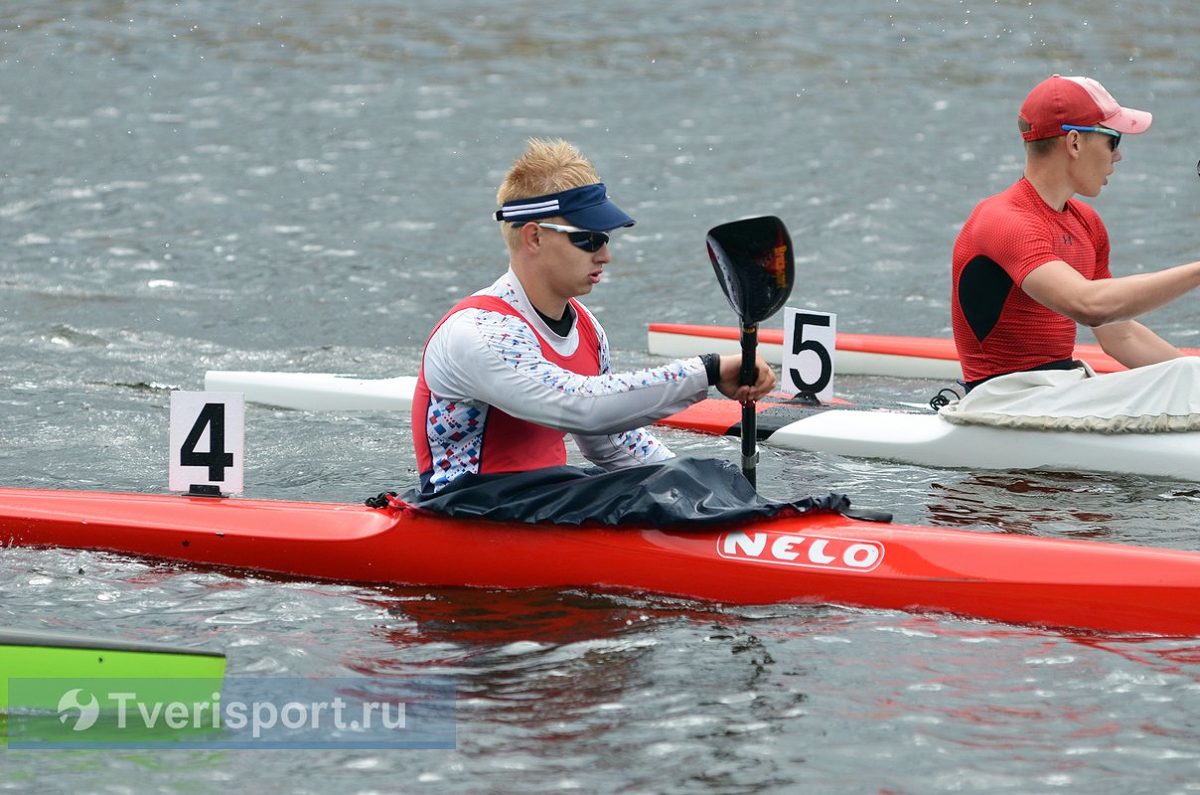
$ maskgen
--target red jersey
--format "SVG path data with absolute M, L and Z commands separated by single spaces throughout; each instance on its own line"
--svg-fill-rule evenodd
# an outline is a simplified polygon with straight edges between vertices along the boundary
M 1072 359 L 1076 337 L 1076 322 L 1038 303 L 1020 288 L 1025 277 L 1040 265 L 1062 259 L 1089 280 L 1109 278 L 1109 236 L 1097 212 L 1087 204 L 1071 198 L 1062 212 L 1048 206 L 1025 177 L 1008 189 L 979 203 L 965 223 L 953 248 L 951 309 L 954 337 L 965 380 L 971 382 L 1006 373 L 1031 369 L 1053 362 Z
M 423 488 L 430 482 L 435 470 L 441 473 L 453 471 L 484 474 L 523 471 L 566 464 L 565 431 L 517 418 L 494 406 L 475 407 L 435 398 L 426 383 L 423 357 L 412 404 L 412 430 L 417 461 Z M 530 326 L 540 344 L 542 357 L 554 365 L 582 375 L 600 374 L 599 338 L 589 314 L 572 298 L 580 342 L 573 355 L 561 355 Z M 438 323 L 430 337 L 453 315 L 466 309 L 474 308 L 509 316 L 526 323 L 518 310 L 499 296 L 475 295 L 460 301 Z

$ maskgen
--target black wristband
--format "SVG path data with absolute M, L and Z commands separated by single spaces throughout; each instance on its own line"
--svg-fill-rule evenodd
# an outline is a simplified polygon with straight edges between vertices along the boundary
M 720 381 L 720 355 L 715 353 L 708 353 L 700 356 L 702 362 L 705 368 L 707 377 L 707 381 L 710 386 L 714 386 Z

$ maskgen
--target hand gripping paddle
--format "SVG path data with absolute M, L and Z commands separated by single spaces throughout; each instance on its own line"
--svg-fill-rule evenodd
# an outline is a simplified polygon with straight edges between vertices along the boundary
M 740 335 L 742 362 L 739 384 L 752 385 L 756 379 L 755 365 L 758 324 L 778 311 L 788 299 L 794 282 L 794 263 L 791 239 L 783 222 L 775 216 L 764 216 L 730 222 L 710 229 L 706 238 L 708 253 L 724 293 L 742 323 Z M 751 485 L 756 485 L 756 407 L 752 400 L 742 406 L 742 470 Z

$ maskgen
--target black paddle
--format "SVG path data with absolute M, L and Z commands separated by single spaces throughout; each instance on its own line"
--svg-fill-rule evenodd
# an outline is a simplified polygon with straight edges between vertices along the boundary
M 725 295 L 741 321 L 742 364 L 739 382 L 744 385 L 753 385 L 757 379 L 755 365 L 758 324 L 778 311 L 789 297 L 794 281 L 794 263 L 791 239 L 783 222 L 775 216 L 764 216 L 726 223 L 710 229 L 706 238 L 708 253 Z M 756 409 L 753 400 L 742 407 L 742 471 L 751 485 L 756 485 Z

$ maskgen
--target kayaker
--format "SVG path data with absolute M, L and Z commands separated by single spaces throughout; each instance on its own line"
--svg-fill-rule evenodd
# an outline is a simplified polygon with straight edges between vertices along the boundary
M 758 400 L 777 383 L 773 369 L 759 356 L 755 385 L 739 386 L 740 355 L 703 355 L 631 372 L 613 372 L 606 335 L 596 317 L 576 299 L 593 291 L 611 258 L 610 243 L 614 232 L 636 222 L 612 201 L 591 163 L 567 141 L 533 139 L 507 173 L 496 195 L 501 208 L 494 213 L 509 254 L 509 267 L 494 283 L 456 304 L 434 328 L 424 352 L 413 403 L 413 436 L 420 477 L 419 499 L 444 494 L 449 486 L 490 476 L 547 471 L 567 464 L 564 436 L 570 433 L 583 456 L 602 470 L 615 471 L 668 461 L 674 454 L 644 426 L 704 398 L 710 386 L 733 399 Z M 610 496 L 642 487 L 650 471 L 638 473 L 573 490 L 567 502 L 592 501 L 572 515 L 601 511 L 594 504 L 608 498 L 595 492 L 608 487 Z M 480 493 L 510 514 L 523 514 L 503 488 L 491 481 Z M 720 483 L 694 483 L 697 499 L 709 500 Z M 673 480 L 667 490 L 687 501 L 689 486 Z M 520 493 L 550 494 L 544 483 L 535 488 L 518 487 Z M 733 504 L 755 492 L 738 485 Z M 722 461 L 722 477 L 737 470 Z M 580 473 L 572 468 L 568 481 Z
M 1039 427 L 1133 430 L 1195 429 L 1197 409 L 1189 400 L 1200 380 L 1200 360 L 1183 354 L 1135 318 L 1200 286 L 1200 261 L 1153 272 L 1113 277 L 1110 271 L 1110 239 L 1097 211 L 1075 196 L 1097 197 L 1122 157 L 1121 136 L 1145 133 L 1153 121 L 1150 112 L 1123 107 L 1093 78 L 1054 75 L 1034 86 L 1019 109 L 1018 128 L 1025 143 L 1025 174 L 1008 189 L 979 203 L 961 228 L 952 255 L 952 324 L 968 396 L 941 411 L 950 420 L 973 421 L 996 414 L 1005 425 L 1010 414 L 1052 418 Z M 1073 357 L 1077 323 L 1091 327 L 1103 350 L 1127 367 L 1140 370 L 1098 377 Z M 1109 424 L 1111 417 L 1136 415 L 1134 422 Z M 1190 415 L 1177 423 L 1166 415 Z

